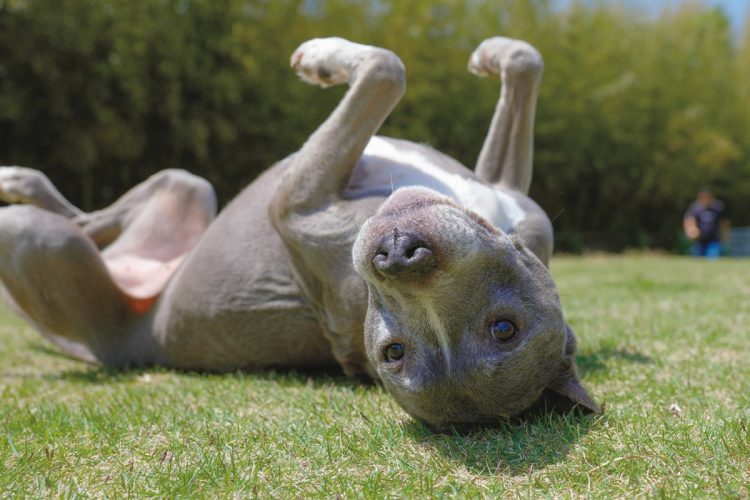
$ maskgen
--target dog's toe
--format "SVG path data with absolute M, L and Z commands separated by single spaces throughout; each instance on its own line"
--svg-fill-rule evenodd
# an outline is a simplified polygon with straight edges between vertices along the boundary
M 468 69 L 471 73 L 481 76 L 505 76 L 511 74 L 531 73 L 536 74 L 540 73 L 543 63 L 541 56 L 534 47 L 523 41 L 502 37 L 493 37 L 483 41 L 471 55 L 468 64 Z
M 373 48 L 368 46 L 354 43 L 339 37 L 313 39 L 305 42 L 292 54 L 290 62 L 291 66 L 300 77 L 306 82 L 323 87 L 342 84 L 349 82 L 353 70 L 361 59 L 361 54 Z

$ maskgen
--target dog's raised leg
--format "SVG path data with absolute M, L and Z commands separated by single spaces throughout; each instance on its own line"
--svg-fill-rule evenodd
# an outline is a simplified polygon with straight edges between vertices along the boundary
M 138 315 L 130 308 L 126 297 L 113 280 L 95 245 L 72 221 L 58 214 L 28 205 L 17 205 L 0 209 L 0 278 L 16 308 L 34 324 L 37 329 L 70 354 L 90 359 L 88 352 L 105 364 L 119 365 L 152 361 L 143 357 L 150 353 L 147 337 L 142 339 L 135 334 Z
M 6 300 L 12 308 L 30 320 L 40 332 L 68 354 L 91 361 L 96 359 L 110 365 L 154 363 L 157 349 L 146 333 L 148 329 L 139 323 L 144 314 L 156 301 L 164 285 L 183 257 L 196 243 L 216 214 L 216 196 L 207 181 L 181 170 L 165 170 L 154 175 L 129 191 L 111 206 L 99 211 L 84 213 L 68 203 L 41 172 L 23 167 L 2 167 L 0 171 L 0 197 L 5 201 L 31 204 L 0 209 L 0 277 L 7 291 Z M 72 209 L 59 209 L 69 205 Z
M 349 181 L 354 166 L 369 141 L 404 93 L 405 87 L 404 69 L 399 57 L 384 49 L 358 44 L 339 38 L 313 39 L 301 45 L 292 55 L 291 65 L 306 82 L 325 87 L 348 83 L 350 89 L 333 112 L 310 137 L 295 156 L 278 191 L 275 207 L 279 216 L 312 209 L 319 209 L 333 199 L 340 198 Z
M 101 248 L 106 247 L 106 254 L 130 252 L 137 248 L 139 253 L 151 251 L 155 258 L 161 258 L 159 249 L 172 248 L 172 252 L 185 252 L 191 248 L 215 217 L 217 209 L 216 197 L 212 186 L 204 179 L 179 169 L 167 169 L 153 175 L 127 192 L 111 205 L 103 209 L 78 215 L 72 220 Z
M 339 203 L 355 166 L 368 142 L 405 92 L 405 72 L 400 59 L 392 52 L 379 48 L 357 44 L 340 38 L 313 39 L 301 45 L 292 55 L 291 64 L 301 77 L 311 83 L 326 86 L 346 83 L 351 87 L 333 112 L 292 158 L 270 206 L 271 220 L 288 248 L 296 269 L 306 271 L 299 274 L 299 279 L 311 300 L 318 300 L 326 316 L 318 318 L 332 345 L 334 355 L 348 373 L 353 374 L 368 370 L 369 366 L 364 355 L 362 325 L 366 304 L 366 288 L 353 271 L 351 248 L 361 223 L 360 211 L 348 208 L 355 203 Z M 331 278 L 334 273 L 342 279 Z
M 200 234 L 216 216 L 216 197 L 212 187 L 206 180 L 182 170 L 168 169 L 157 173 L 128 191 L 109 207 L 91 212 L 84 212 L 68 201 L 42 172 L 31 168 L 4 165 L 0 169 L 0 201 L 12 204 L 29 204 L 68 218 L 81 227 L 100 249 L 107 247 L 124 235 L 143 234 L 144 221 L 151 219 L 147 224 L 154 227 L 154 219 L 170 223 L 160 224 L 158 237 L 163 240 L 187 239 L 184 234 L 169 235 L 172 231 L 185 233 L 186 224 L 180 224 L 174 218 L 182 217 L 192 229 L 188 228 L 188 232 Z M 168 217 L 167 211 L 172 211 L 172 217 Z M 157 204 L 162 204 L 161 214 Z
M 502 84 L 500 95 L 489 130 L 476 164 L 475 171 L 478 176 L 488 182 L 527 194 L 531 183 L 533 164 L 533 132 L 538 88 L 543 68 L 543 59 L 535 48 L 526 42 L 502 37 L 493 37 L 482 42 L 469 58 L 468 70 L 480 76 L 492 75 L 500 78 Z
M 45 174 L 35 169 L 17 166 L 0 166 L 0 201 L 11 204 L 29 204 L 68 217 L 76 217 L 84 213 L 68 201 L 55 187 Z

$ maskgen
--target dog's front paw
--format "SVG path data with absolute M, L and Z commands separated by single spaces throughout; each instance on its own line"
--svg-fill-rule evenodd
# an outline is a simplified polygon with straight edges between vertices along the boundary
M 536 75 L 540 74 L 543 67 L 543 60 L 539 52 L 531 45 L 523 41 L 502 37 L 493 37 L 483 41 L 472 54 L 469 59 L 468 68 L 470 72 L 479 76 L 488 76 L 492 75 L 504 78 L 508 76 L 526 74 Z
M 29 201 L 39 187 L 43 185 L 46 178 L 42 173 L 36 170 L 23 167 L 13 166 L 0 166 L 0 201 L 7 203 L 25 203 Z
M 370 46 L 355 43 L 338 37 L 312 39 L 300 45 L 291 56 L 290 65 L 301 78 L 307 82 L 324 88 L 349 82 L 353 71 L 361 60 L 362 55 L 372 50 Z

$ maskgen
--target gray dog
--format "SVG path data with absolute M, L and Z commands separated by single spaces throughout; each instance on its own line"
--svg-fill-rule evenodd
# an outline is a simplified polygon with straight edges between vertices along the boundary
M 579 382 L 574 361 L 577 340 L 563 318 L 556 288 L 546 266 L 552 247 L 551 222 L 527 195 L 532 173 L 532 140 L 537 90 L 543 66 L 539 53 L 527 43 L 498 37 L 485 40 L 470 57 L 469 71 L 502 79 L 501 96 L 474 172 L 429 147 L 373 135 L 405 92 L 405 71 L 399 58 L 390 51 L 337 38 L 315 39 L 304 43 L 292 54 L 291 65 L 304 80 L 323 87 L 347 83 L 350 88 L 336 109 L 297 152 L 269 169 L 248 187 L 215 219 L 215 193 L 206 181 L 180 170 L 161 171 L 105 209 L 87 214 L 68 203 L 41 172 L 19 167 L 0 168 L 0 192 L 4 201 L 22 204 L 0 209 L 0 274 L 10 305 L 66 353 L 112 366 L 161 365 L 185 369 L 226 371 L 277 366 L 303 367 L 339 364 L 348 375 L 366 374 L 380 382 L 407 412 L 437 428 L 466 423 L 486 423 L 517 416 L 551 398 L 556 403 L 598 413 L 598 407 Z

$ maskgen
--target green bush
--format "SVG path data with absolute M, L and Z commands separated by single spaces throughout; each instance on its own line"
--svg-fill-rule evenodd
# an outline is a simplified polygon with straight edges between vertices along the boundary
M 301 84 L 288 68 L 288 57 L 299 43 L 314 36 L 338 35 L 391 48 L 401 56 L 408 70 L 409 92 L 383 127 L 382 133 L 428 143 L 473 166 L 498 95 L 498 85 L 477 79 L 465 71 L 466 57 L 481 39 L 498 33 L 523 38 L 538 46 L 546 61 L 537 117 L 535 172 L 532 195 L 553 218 L 561 249 L 574 250 L 590 247 L 612 250 L 645 245 L 677 249 L 681 215 L 699 187 L 709 183 L 728 204 L 735 225 L 750 225 L 750 34 L 742 40 L 733 35 L 725 14 L 703 2 L 693 2 L 651 18 L 604 3 L 574 2 L 566 9 L 553 9 L 547 0 L 442 1 L 350 0 L 145 0 L 137 2 L 106 0 L 0 0 L 0 164 L 23 164 L 44 170 L 69 198 L 86 209 L 102 206 L 154 171 L 179 165 L 211 180 L 224 203 L 263 169 L 298 148 L 340 98 L 344 89 L 321 90 Z

